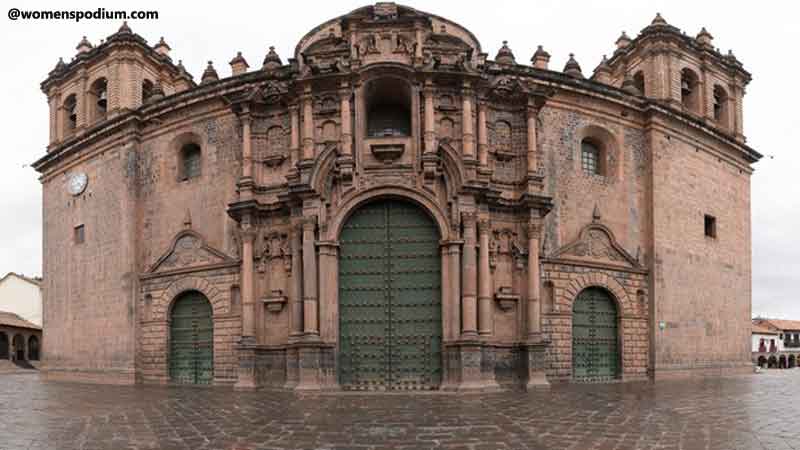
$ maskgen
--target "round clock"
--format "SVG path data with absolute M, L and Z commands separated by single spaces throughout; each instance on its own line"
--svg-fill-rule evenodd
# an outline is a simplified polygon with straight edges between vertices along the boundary
M 88 183 L 88 176 L 84 173 L 75 173 L 70 176 L 68 182 L 68 190 L 71 195 L 76 196 L 81 194 L 85 189 Z

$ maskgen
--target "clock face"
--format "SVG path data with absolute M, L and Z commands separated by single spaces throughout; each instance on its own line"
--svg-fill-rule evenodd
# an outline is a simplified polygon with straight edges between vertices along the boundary
M 68 190 L 71 195 L 76 196 L 82 193 L 85 189 L 88 183 L 88 176 L 84 173 L 77 173 L 70 176 L 68 182 Z

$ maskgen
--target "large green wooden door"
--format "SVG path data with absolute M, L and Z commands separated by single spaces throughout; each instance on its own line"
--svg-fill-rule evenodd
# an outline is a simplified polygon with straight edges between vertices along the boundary
M 210 384 L 213 380 L 213 333 L 212 308 L 206 297 L 197 292 L 188 292 L 176 300 L 171 313 L 169 370 L 171 381 L 175 383 L 188 384 Z
M 574 304 L 573 311 L 573 343 L 572 347 L 573 369 L 573 378 L 577 381 L 597 381 L 610 380 L 616 378 L 619 372 L 618 330 L 616 305 L 613 300 L 605 290 L 598 288 L 588 288 L 580 293 Z
M 339 381 L 343 389 L 403 390 L 437 388 L 441 381 L 441 345 L 442 335 L 441 314 L 439 233 L 435 224 L 425 212 L 410 203 L 393 200 L 372 203 L 362 207 L 353 214 L 344 226 L 340 236 L 339 289 L 340 340 L 339 357 Z

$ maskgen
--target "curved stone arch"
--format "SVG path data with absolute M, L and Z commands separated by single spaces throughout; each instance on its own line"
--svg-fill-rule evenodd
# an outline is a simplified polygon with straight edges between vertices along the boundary
M 157 310 L 162 311 L 163 317 L 155 317 L 156 320 L 169 320 L 170 315 L 176 300 L 184 293 L 191 291 L 196 291 L 204 295 L 212 305 L 213 317 L 221 316 L 227 312 L 227 306 L 224 297 L 220 291 L 205 279 L 194 275 L 188 275 L 179 278 L 172 282 L 164 292 L 161 297 L 161 303 L 164 307 Z
M 324 239 L 328 241 L 337 241 L 342 227 L 349 217 L 362 205 L 380 198 L 395 198 L 409 201 L 419 206 L 434 220 L 439 230 L 441 240 L 450 240 L 450 230 L 449 221 L 446 214 L 438 205 L 436 199 L 426 192 L 422 192 L 408 187 L 392 185 L 380 185 L 359 192 L 349 197 L 344 199 L 336 214 L 330 217 Z
M 569 311 L 573 311 L 574 303 L 580 293 L 586 289 L 593 287 L 598 287 L 607 290 L 615 302 L 620 317 L 625 316 L 632 316 L 636 314 L 635 304 L 630 298 L 624 286 L 615 278 L 599 271 L 593 271 L 584 273 L 572 280 L 566 288 L 566 297 L 568 301 Z
M 439 143 L 439 150 L 445 174 L 445 185 L 449 195 L 454 195 L 461 187 L 466 176 L 462 162 L 462 159 L 456 150 L 447 142 Z
M 309 178 L 309 184 L 315 192 L 325 198 L 329 198 L 329 193 L 327 188 L 328 184 L 328 179 L 335 167 L 335 163 L 338 156 L 338 150 L 339 146 L 336 144 L 332 144 L 325 148 L 316 159 L 311 171 Z
M 363 67 L 360 72 L 360 86 L 365 87 L 370 83 L 376 80 L 388 78 L 398 79 L 408 84 L 410 89 L 416 84 L 415 79 L 415 71 L 412 67 L 402 63 L 381 61 L 369 64 Z

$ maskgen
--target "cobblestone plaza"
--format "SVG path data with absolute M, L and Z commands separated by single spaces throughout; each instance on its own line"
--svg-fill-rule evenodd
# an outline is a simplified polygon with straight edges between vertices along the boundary
M 800 448 L 800 430 L 797 425 L 800 370 L 789 370 L 717 379 L 586 385 L 555 385 L 551 390 L 465 395 L 444 394 L 302 394 L 273 391 L 239 392 L 217 388 L 142 386 L 106 386 L 45 382 L 36 375 L 6 375 L 0 378 L 0 404 L 5 412 L 0 419 L 0 450 L 116 449 L 200 450 L 315 449 L 566 449 L 779 450 Z

